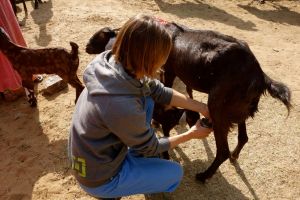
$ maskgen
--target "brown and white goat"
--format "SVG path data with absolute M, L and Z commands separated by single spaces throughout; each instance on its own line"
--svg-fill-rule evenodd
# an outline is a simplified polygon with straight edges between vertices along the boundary
M 0 49 L 3 54 L 7 57 L 12 64 L 14 68 L 20 75 L 22 79 L 22 84 L 28 91 L 25 90 L 27 94 L 28 100 L 31 106 L 34 107 L 36 106 L 37 102 L 36 98 L 34 94 L 34 84 L 32 78 L 32 74 L 56 74 L 60 76 L 63 80 L 73 86 L 76 90 L 76 102 L 80 94 L 84 87 L 79 79 L 77 75 L 77 71 L 79 64 L 78 50 L 78 46 L 75 42 L 70 42 L 72 49 L 70 53 L 64 48 L 51 48 L 33 49 L 22 47 L 13 43 L 10 39 L 7 33 L 0 26 Z
M 238 158 L 241 150 L 248 140 L 245 121 L 250 117 L 254 117 L 254 113 L 258 111 L 258 104 L 261 96 L 267 92 L 273 97 L 279 100 L 286 106 L 289 112 L 291 105 L 291 94 L 289 88 L 284 84 L 273 80 L 263 72 L 257 60 L 252 52 L 246 42 L 234 38 L 214 31 L 204 30 L 193 30 L 175 23 L 169 23 L 165 25 L 172 35 L 173 39 L 173 46 L 169 56 L 164 66 L 164 84 L 169 87 L 172 87 L 175 77 L 179 77 L 187 86 L 188 93 L 192 98 L 192 89 L 208 94 L 208 106 L 213 126 L 215 140 L 217 149 L 216 158 L 206 171 L 196 175 L 197 180 L 204 182 L 213 175 L 221 164 L 229 158 L 234 161 Z M 227 138 L 230 129 L 234 124 L 238 124 L 238 143 L 233 152 L 230 153 Z M 114 39 L 110 37 L 108 41 Z M 89 41 L 90 45 L 94 42 Z M 97 47 L 95 46 L 94 53 Z

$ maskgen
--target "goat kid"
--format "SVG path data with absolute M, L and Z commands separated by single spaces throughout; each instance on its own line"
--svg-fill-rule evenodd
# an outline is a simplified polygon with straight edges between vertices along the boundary
M 32 80 L 32 74 L 56 74 L 60 76 L 63 80 L 73 86 L 76 90 L 76 102 L 80 94 L 84 87 L 79 79 L 77 75 L 77 71 L 79 64 L 78 50 L 78 46 L 75 42 L 70 42 L 72 49 L 70 53 L 64 48 L 53 48 L 33 49 L 22 47 L 13 43 L 10 39 L 7 33 L 0 26 L 0 49 L 12 64 L 14 68 L 20 75 L 22 79 L 22 84 L 25 88 L 26 94 L 29 102 L 32 107 L 36 106 L 37 102 L 36 98 L 34 94 L 34 84 Z
M 179 77 L 187 86 L 187 91 L 192 99 L 192 89 L 208 94 L 208 106 L 213 125 L 214 135 L 216 142 L 217 151 L 215 160 L 205 172 L 196 174 L 196 179 L 202 182 L 211 177 L 222 163 L 229 158 L 232 162 L 238 159 L 241 150 L 248 140 L 245 121 L 250 117 L 254 117 L 254 113 L 258 111 L 258 104 L 261 96 L 268 91 L 271 96 L 281 101 L 289 111 L 291 107 L 291 94 L 289 88 L 284 84 L 273 80 L 263 72 L 257 60 L 251 51 L 247 43 L 229 36 L 214 31 L 202 30 L 193 30 L 175 23 L 168 23 L 166 26 L 172 34 L 173 40 L 173 46 L 169 56 L 164 66 L 164 72 L 162 81 L 167 87 L 172 87 L 175 77 Z M 235 123 L 238 125 L 238 143 L 234 151 L 230 153 L 227 138 L 229 132 Z M 113 40 L 113 37 L 109 37 L 107 41 Z M 93 41 L 88 42 L 91 45 Z M 99 48 L 95 45 L 95 49 Z

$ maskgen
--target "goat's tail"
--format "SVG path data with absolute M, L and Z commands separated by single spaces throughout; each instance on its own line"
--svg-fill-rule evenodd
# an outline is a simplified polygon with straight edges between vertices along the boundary
M 292 109 L 291 100 L 291 93 L 289 88 L 284 84 L 273 80 L 265 74 L 265 78 L 266 88 L 270 95 L 275 98 L 281 101 L 286 107 L 288 111 L 288 115 L 289 114 L 291 107 Z
M 70 69 L 75 75 L 77 71 L 79 66 L 79 55 L 78 57 L 79 50 L 78 52 L 79 46 L 74 42 L 70 42 L 71 48 L 72 48 L 71 51 L 71 60 L 72 64 L 71 65 L 71 69 Z
M 78 52 L 79 46 L 74 42 L 70 42 L 71 48 L 72 48 L 71 53 L 72 58 L 74 58 L 74 59 L 78 58 L 78 56 L 79 50 Z

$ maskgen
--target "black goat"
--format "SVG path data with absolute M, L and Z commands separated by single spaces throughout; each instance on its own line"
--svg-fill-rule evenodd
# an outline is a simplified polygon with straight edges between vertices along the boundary
M 101 29 L 94 34 L 93 35 L 89 40 L 86 46 L 86 52 L 90 54 L 95 54 L 100 53 L 108 49 L 111 49 L 116 37 L 118 29 L 112 29 L 108 27 L 105 27 Z
M 217 154 L 215 160 L 205 172 L 196 174 L 197 179 L 203 182 L 212 176 L 221 164 L 230 157 L 232 162 L 237 159 L 241 150 L 248 140 L 245 121 L 249 117 L 253 117 L 258 110 L 258 105 L 261 95 L 268 91 L 272 97 L 276 98 L 283 102 L 289 111 L 291 107 L 290 101 L 291 95 L 290 91 L 287 86 L 268 77 L 262 70 L 257 60 L 251 51 L 246 42 L 222 34 L 217 32 L 204 30 L 193 30 L 173 23 L 167 25 L 172 33 L 174 42 L 172 50 L 164 67 L 165 71 L 164 76 L 166 86 L 172 86 L 176 75 L 190 88 L 208 94 L 208 106 L 212 120 L 217 149 Z M 230 154 L 227 138 L 228 133 L 233 124 L 238 124 L 238 143 L 234 151 Z
M 291 107 L 291 94 L 289 88 L 282 83 L 273 80 L 264 73 L 255 57 L 246 42 L 234 38 L 217 32 L 205 30 L 193 30 L 175 23 L 168 23 L 166 25 L 173 37 L 173 46 L 167 61 L 164 66 L 164 77 L 163 81 L 166 86 L 171 87 L 176 76 L 180 78 L 187 86 L 188 93 L 192 98 L 192 89 L 208 94 L 208 106 L 213 125 L 214 135 L 216 142 L 217 152 L 215 160 L 205 172 L 196 174 L 196 178 L 202 182 L 211 177 L 222 163 L 229 158 L 233 161 L 237 159 L 241 150 L 248 140 L 245 121 L 250 117 L 254 117 L 254 113 L 258 111 L 258 105 L 261 95 L 268 91 L 271 96 L 283 102 L 289 112 Z M 227 138 L 229 132 L 235 123 L 238 125 L 238 144 L 232 153 L 230 153 Z

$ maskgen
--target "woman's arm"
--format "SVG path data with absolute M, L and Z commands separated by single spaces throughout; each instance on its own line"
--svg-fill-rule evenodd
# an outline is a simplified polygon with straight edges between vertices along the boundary
M 197 123 L 186 132 L 178 135 L 172 136 L 168 138 L 170 143 L 170 148 L 173 148 L 177 146 L 182 143 L 183 143 L 192 139 L 202 139 L 206 137 L 211 133 L 212 129 L 202 127 L 200 124 L 200 122 L 198 119 Z
M 171 100 L 170 105 L 177 107 L 179 107 L 197 112 L 199 112 L 207 118 L 210 118 L 209 113 L 209 111 L 207 105 L 203 103 L 192 99 L 177 91 L 173 89 L 173 94 Z

